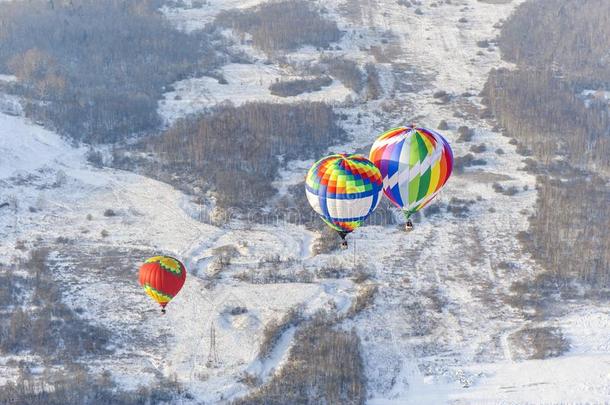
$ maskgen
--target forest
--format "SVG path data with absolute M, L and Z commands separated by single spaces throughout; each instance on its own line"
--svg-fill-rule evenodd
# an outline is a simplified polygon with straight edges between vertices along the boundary
M 182 119 L 158 137 L 144 141 L 141 147 L 154 153 L 161 158 L 163 172 L 176 182 L 199 186 L 203 190 L 212 189 L 215 193 L 217 206 L 224 209 L 234 209 L 241 212 L 262 207 L 276 192 L 271 183 L 276 178 L 283 163 L 291 160 L 314 158 L 326 148 L 346 138 L 346 134 L 337 124 L 337 117 L 330 106 L 317 102 L 303 102 L 294 104 L 249 103 L 242 106 L 223 105 L 215 108 L 212 112 Z M 160 163 L 156 160 L 153 165 L 157 169 Z M 151 170 L 151 175 L 160 175 Z
M 331 43 L 339 40 L 342 35 L 335 22 L 324 18 L 311 2 L 300 0 L 286 0 L 278 2 L 268 2 L 254 8 L 239 10 L 224 11 L 219 14 L 215 21 L 217 25 L 233 29 L 242 33 L 247 33 L 251 35 L 253 45 L 269 54 L 279 51 L 294 50 L 304 45 L 310 45 L 320 48 L 327 48 Z
M 514 16 L 507 21 L 501 32 L 499 40 L 503 57 L 522 66 L 551 69 L 559 72 L 571 85 L 579 87 L 586 86 L 593 88 L 603 87 L 607 88 L 610 83 L 610 54 L 608 54 L 608 38 L 610 38 L 610 4 L 605 0 L 543 0 L 527 2 L 521 5 Z
M 532 241 L 534 257 L 540 260 L 546 268 L 551 269 L 563 281 L 577 280 L 589 285 L 601 288 L 610 286 L 610 244 L 608 230 L 610 226 L 610 190 L 607 185 L 607 180 L 598 177 L 579 174 L 573 178 L 563 181 L 542 176 L 538 181 L 538 200 L 537 215 L 531 220 Z
M 522 236 L 522 240 L 532 253 L 555 278 L 557 285 L 569 285 L 576 280 L 597 290 L 610 287 L 610 221 L 608 176 L 610 172 L 610 111 L 608 103 L 602 98 L 586 104 L 581 95 L 584 89 L 605 90 L 610 89 L 610 70 L 607 63 L 610 38 L 610 3 L 602 0 L 542 0 L 523 3 L 502 29 L 499 44 L 504 57 L 517 65 L 517 69 L 492 71 L 483 94 L 493 113 L 509 135 L 517 139 L 522 154 L 533 154 L 534 159 L 528 159 L 528 169 L 538 175 L 538 196 L 536 212 L 530 219 L 530 230 Z
M 309 92 L 313 92 L 321 90 L 324 87 L 330 86 L 332 83 L 332 79 L 328 76 L 322 76 L 311 79 L 298 79 L 287 81 L 279 81 L 274 83 L 269 87 L 271 94 L 283 97 L 290 97 Z
M 269 382 L 259 387 L 251 394 L 244 398 L 234 401 L 232 405 L 254 405 L 258 404 L 279 405 L 287 404 L 310 405 L 323 403 L 334 404 L 364 404 L 366 399 L 366 380 L 364 376 L 364 366 L 361 354 L 361 342 L 355 331 L 345 331 L 334 324 L 338 321 L 324 311 L 315 315 L 305 326 L 298 328 L 295 334 L 295 343 L 290 350 L 286 363 Z M 252 385 L 257 386 L 256 380 Z
M 90 325 L 84 321 L 61 300 L 61 291 L 58 284 L 54 279 L 47 262 L 48 251 L 41 249 L 31 251 L 29 260 L 14 266 L 0 265 L 0 307 L 3 312 L 11 306 L 16 305 L 14 310 L 0 321 L 0 354 L 4 355 L 21 353 L 25 351 L 45 357 L 49 360 L 63 361 L 93 354 L 109 354 L 106 348 L 110 338 L 108 331 Z M 26 276 L 18 270 L 26 270 Z
M 16 382 L 8 382 L 0 391 L 0 402 L 4 405 L 80 405 L 84 404 L 107 405 L 138 405 L 153 404 L 174 401 L 182 399 L 192 399 L 191 395 L 180 386 L 175 379 L 164 379 L 157 385 L 153 387 L 142 386 L 133 391 L 124 391 L 118 387 L 109 371 L 105 371 L 99 375 L 92 374 L 80 363 L 70 363 L 62 370 L 45 371 L 42 376 L 34 376 L 27 364 L 20 364 L 19 376 Z
M 496 114 L 501 125 L 546 163 L 550 163 L 557 155 L 564 156 L 573 166 L 581 168 L 597 168 L 610 174 L 610 117 L 608 104 L 603 102 L 592 103 L 588 106 L 577 96 L 574 84 L 556 76 L 551 70 L 533 69 L 522 69 L 515 71 L 503 69 L 494 71 L 490 76 L 486 89 L 492 109 Z
M 205 73 L 218 65 L 222 57 L 211 45 L 213 34 L 198 32 L 188 35 L 172 28 L 169 23 L 157 10 L 158 2 L 150 0 L 136 0 L 132 1 L 112 0 L 101 2 L 94 0 L 52 1 L 44 0 L 33 0 L 26 2 L 0 2 L 0 72 L 17 75 L 20 85 L 14 90 L 28 101 L 25 109 L 28 116 L 78 141 L 111 143 L 133 134 L 156 129 L 161 122 L 157 112 L 157 102 L 170 84 L 178 80 Z

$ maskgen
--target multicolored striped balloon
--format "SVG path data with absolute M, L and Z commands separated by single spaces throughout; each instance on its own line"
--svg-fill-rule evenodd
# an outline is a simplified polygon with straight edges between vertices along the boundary
M 144 289 L 146 293 L 162 307 L 162 312 L 165 313 L 165 307 L 178 293 L 184 285 L 186 277 L 186 267 L 178 260 L 169 256 L 156 256 L 149 259 L 140 267 L 139 274 L 139 283 Z
M 414 213 L 421 209 L 434 198 L 445 184 L 452 172 L 453 164 L 453 154 L 449 144 L 443 136 L 429 129 L 411 126 L 391 129 L 380 136 L 373 145 L 370 154 L 370 159 L 379 169 L 383 178 L 383 190 L 386 196 L 398 207 L 403 210 L 407 219 Z
M 360 155 L 340 154 L 334 154 L 321 159 L 310 168 L 306 180 L 306 196 L 311 206 L 331 228 L 337 231 L 343 238 L 348 233 L 353 231 L 362 224 L 379 204 L 382 187 L 382 180 L 380 172 L 371 161 Z

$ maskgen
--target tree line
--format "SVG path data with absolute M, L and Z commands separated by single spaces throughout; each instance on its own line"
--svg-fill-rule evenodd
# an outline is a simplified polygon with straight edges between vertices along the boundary
M 157 112 L 157 102 L 168 85 L 178 80 L 213 69 L 219 64 L 220 57 L 211 44 L 212 33 L 199 32 L 189 35 L 172 28 L 169 23 L 158 11 L 159 2 L 151 0 L 110 0 L 102 2 L 94 0 L 51 1 L 47 0 L 33 0 L 26 2 L 0 2 L 0 72 L 15 74 L 19 79 L 18 93 L 27 99 L 26 114 L 77 140 L 92 142 L 112 142 L 131 134 L 155 129 L 161 122 Z
M 262 208 L 276 192 L 272 185 L 279 172 L 281 165 L 288 161 L 298 159 L 310 159 L 316 157 L 329 146 L 345 139 L 347 134 L 337 124 L 337 118 L 332 108 L 325 103 L 315 102 L 304 102 L 293 104 L 277 104 L 256 102 L 237 107 L 230 105 L 222 105 L 207 113 L 179 120 L 170 128 L 158 137 L 143 141 L 141 147 L 156 154 L 160 160 L 155 160 L 154 165 L 166 174 L 171 173 L 173 183 L 187 183 L 200 186 L 202 190 L 211 189 L 215 194 L 217 204 L 220 208 L 243 210 Z M 150 174 L 156 175 L 153 169 Z
M 514 16 L 506 22 L 501 32 L 499 40 L 503 57 L 522 66 L 547 67 L 561 73 L 570 82 L 579 86 L 608 87 L 610 83 L 610 55 L 608 51 L 608 42 L 610 38 L 610 3 L 604 0 L 544 0 L 524 2 L 517 10 Z
M 85 355 L 110 353 L 106 348 L 111 338 L 108 330 L 88 324 L 61 301 L 61 291 L 58 284 L 54 279 L 47 262 L 47 250 L 38 249 L 31 252 L 30 257 L 27 261 L 18 265 L 18 269 L 27 270 L 28 277 L 19 276 L 13 269 L 0 267 L 0 276 L 3 286 L 0 290 L 0 297 L 7 299 L 0 302 L 0 309 L 11 313 L 0 321 L 0 354 L 18 354 L 24 352 L 35 353 L 48 358 L 71 360 Z
M 314 404 L 364 404 L 366 399 L 366 383 L 360 338 L 355 331 L 346 331 L 335 325 L 337 321 L 331 314 L 320 312 L 295 332 L 294 342 L 286 362 L 271 380 L 246 397 L 233 401 L 232 405 L 245 405 L 266 404 L 270 405 L 295 404 L 303 405 Z
M 558 285 L 567 285 L 575 280 L 597 289 L 610 288 L 610 221 L 608 176 L 610 172 L 610 112 L 608 103 L 602 100 L 587 105 L 579 95 L 583 89 L 610 89 L 609 53 L 607 45 L 610 41 L 610 3 L 602 0 L 541 0 L 523 3 L 502 28 L 499 44 L 504 57 L 517 64 L 517 69 L 492 71 L 483 93 L 485 101 L 508 134 L 518 140 L 520 153 L 533 154 L 536 159 L 528 159 L 528 168 L 538 174 L 538 198 L 535 214 L 530 218 L 530 230 L 522 235 L 522 240 L 532 253 L 556 279 Z
M 335 22 L 323 17 L 318 9 L 313 6 L 310 2 L 302 0 L 286 0 L 277 2 L 267 2 L 257 7 L 241 10 L 230 10 L 221 12 L 214 22 L 221 26 L 231 28 L 239 32 L 251 34 L 253 45 L 268 53 L 284 50 L 294 50 L 305 45 L 310 45 L 321 48 L 327 48 L 331 43 L 339 40 L 342 35 Z
M 535 68 L 512 71 L 504 69 L 492 71 L 485 88 L 488 103 L 501 125 L 546 163 L 551 162 L 558 155 L 564 156 L 572 165 L 582 168 L 599 168 L 610 174 L 610 111 L 607 103 L 592 103 L 588 106 L 576 95 L 577 90 L 572 83 L 558 77 L 552 70 Z

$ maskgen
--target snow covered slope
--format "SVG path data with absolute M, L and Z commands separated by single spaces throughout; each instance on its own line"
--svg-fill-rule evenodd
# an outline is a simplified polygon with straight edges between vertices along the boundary
M 275 102 L 324 101 L 330 103 L 341 102 L 347 97 L 355 94 L 335 79 L 330 85 L 319 90 L 291 97 L 282 97 L 271 94 L 269 86 L 277 81 L 287 81 L 303 78 L 291 74 L 282 68 L 261 63 L 247 64 L 239 64 L 233 63 L 224 66 L 220 71 L 227 84 L 220 84 L 217 79 L 209 77 L 187 79 L 173 84 L 174 90 L 164 94 L 164 99 L 159 102 L 159 112 L 167 123 L 172 123 L 176 119 L 190 114 L 199 112 L 223 102 L 228 101 L 238 106 L 248 102 Z
M 188 214 L 194 206 L 188 197 L 170 186 L 133 173 L 95 168 L 87 163 L 84 149 L 75 148 L 59 136 L 18 116 L 0 115 L 0 202 L 10 201 L 11 207 L 0 212 L 0 260 L 6 263 L 26 254 L 15 248 L 20 240 L 30 249 L 36 240 L 50 248 L 57 278 L 65 285 L 64 299 L 73 309 L 81 309 L 84 317 L 112 331 L 114 355 L 92 360 L 93 368 L 111 370 L 114 377 L 127 388 L 154 381 L 156 375 L 175 376 L 194 394 L 195 401 L 226 402 L 249 391 L 239 378 L 247 371 L 267 381 L 286 359 L 295 328 L 287 330 L 266 360 L 257 356 L 265 324 L 301 304 L 309 315 L 321 307 L 344 313 L 358 292 L 351 278 L 317 279 L 310 283 L 253 284 L 238 276 L 278 257 L 285 272 L 311 271 L 326 266 L 352 266 L 354 262 L 368 266 L 379 289 L 373 305 L 342 326 L 355 328 L 362 341 L 370 404 L 512 403 L 604 402 L 610 395 L 609 307 L 570 301 L 556 315 L 539 320 L 508 304 L 512 281 L 526 280 L 540 270 L 518 243 L 517 234 L 525 229 L 536 199 L 535 178 L 522 170 L 524 165 L 514 146 L 480 117 L 480 92 L 490 68 L 504 65 L 496 48 L 476 45 L 497 35 L 496 22 L 507 18 L 521 0 L 495 4 L 472 0 L 445 2 L 421 1 L 421 14 L 392 0 L 332 0 L 319 2 L 346 33 L 337 49 L 326 54 L 376 64 L 384 92 L 379 100 L 365 100 L 338 83 L 303 97 L 331 102 L 349 118 L 343 124 L 351 137 L 348 143 L 331 148 L 336 151 L 350 151 L 370 145 L 380 131 L 415 120 L 421 125 L 435 127 L 443 119 L 450 123 L 446 133 L 457 157 L 467 154 L 472 146 L 485 143 L 487 150 L 476 155 L 487 162 L 455 174 L 436 202 L 442 211 L 423 220 L 410 235 L 395 227 L 367 226 L 353 234 L 351 251 L 311 256 L 311 244 L 318 235 L 292 224 L 251 224 L 235 220 L 223 228 L 201 223 Z M 276 65 L 265 65 L 254 50 L 243 47 L 256 61 L 252 66 L 228 65 L 223 68 L 228 86 L 209 78 L 182 80 L 160 103 L 160 111 L 169 121 L 227 100 L 238 104 L 253 100 L 292 102 L 269 94 L 268 85 L 277 78 L 291 78 L 294 73 Z M 182 256 L 190 271 L 184 290 L 168 307 L 169 313 L 163 318 L 136 284 L 138 264 L 155 251 Z M 522 361 L 514 342 L 519 331 L 539 327 L 560 328 L 572 347 L 559 358 Z M 211 21 L 220 10 L 255 5 L 259 1 L 210 0 L 200 8 L 163 9 L 170 20 L 183 29 L 194 30 Z M 275 184 L 281 192 L 304 177 L 309 162 L 292 162 Z M 320 52 L 306 47 L 285 56 L 294 64 L 320 59 Z M 211 328 L 215 331 L 220 367 L 207 367 Z M 229 266 L 219 266 L 215 256 L 227 245 L 236 251 Z M 458 127 L 465 125 L 474 129 L 473 140 L 458 143 Z M 495 192 L 493 183 L 516 187 L 516 196 Z M 450 94 L 446 104 L 434 96 L 440 89 Z M 385 57 L 374 56 L 371 46 L 382 46 Z M 231 308 L 246 307 L 246 313 L 231 315 Z M 348 94 L 356 104 L 342 102 Z M 59 235 L 71 243 L 56 242 Z M 110 208 L 116 215 L 103 215 Z

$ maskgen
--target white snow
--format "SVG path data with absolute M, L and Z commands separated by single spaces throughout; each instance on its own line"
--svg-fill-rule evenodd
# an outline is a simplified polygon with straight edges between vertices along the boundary
M 597 90 L 584 90 L 580 93 L 580 97 L 583 101 L 588 108 L 593 102 L 610 104 L 610 91 L 606 91 L 602 89 Z
M 485 142 L 488 150 L 480 155 L 488 164 L 453 175 L 436 204 L 448 204 L 453 197 L 475 201 L 463 219 L 445 212 L 423 219 L 409 235 L 394 226 L 365 226 L 350 236 L 351 250 L 312 257 L 311 245 L 317 235 L 299 226 L 284 223 L 252 224 L 236 220 L 221 228 L 196 221 L 189 198 L 170 186 L 134 173 L 90 167 L 85 160 L 85 148 L 76 148 L 56 134 L 19 117 L 0 114 L 0 201 L 18 202 L 17 206 L 0 212 L 0 260 L 8 262 L 24 254 L 13 247 L 18 240 L 34 241 L 38 238 L 56 248 L 51 258 L 60 262 L 56 276 L 66 282 L 65 302 L 73 308 L 83 308 L 86 319 L 111 329 L 116 338 L 115 356 L 92 360 L 92 367 L 111 370 L 115 378 L 128 389 L 153 381 L 156 374 L 175 375 L 201 402 L 220 403 L 247 393 L 249 388 L 237 381 L 244 371 L 268 380 L 284 364 L 293 341 L 294 327 L 285 332 L 267 360 L 256 357 L 265 324 L 301 304 L 308 315 L 323 307 L 346 312 L 358 291 L 350 279 L 278 284 L 253 285 L 232 277 L 241 272 L 254 270 L 262 259 L 276 256 L 290 264 L 286 270 L 360 264 L 372 271 L 379 290 L 373 305 L 344 326 L 354 327 L 362 340 L 369 404 L 384 404 L 605 402 L 610 395 L 610 307 L 586 302 L 566 302 L 566 313 L 540 322 L 560 328 L 570 343 L 570 351 L 555 359 L 518 361 L 514 358 L 509 336 L 521 327 L 537 325 L 504 301 L 513 281 L 526 280 L 541 270 L 522 248 L 516 236 L 528 227 L 527 216 L 535 209 L 535 177 L 521 170 L 523 163 L 510 143 L 481 119 L 453 117 L 455 104 L 438 104 L 432 93 L 441 89 L 457 97 L 466 90 L 476 95 L 460 101 L 480 108 L 479 94 L 490 68 L 504 65 L 497 50 L 480 49 L 475 42 L 497 36 L 493 24 L 507 17 L 522 0 L 496 5 L 470 0 L 450 4 L 423 2 L 421 17 L 393 0 L 347 1 L 331 0 L 320 3 L 347 33 L 331 56 L 341 55 L 361 63 L 376 62 L 384 89 L 384 98 L 367 102 L 336 81 L 319 91 L 291 98 L 272 97 L 267 87 L 275 81 L 301 77 L 289 67 L 265 64 L 255 56 L 253 65 L 228 64 L 222 70 L 227 86 L 207 77 L 177 82 L 158 107 L 168 122 L 228 101 L 237 105 L 252 101 L 292 102 L 303 99 L 328 101 L 349 118 L 342 123 L 352 139 L 329 149 L 349 151 L 369 145 L 382 130 L 413 120 L 433 128 L 443 118 L 451 125 L 445 133 L 458 156 L 467 153 L 471 145 Z M 184 259 L 190 271 L 184 289 L 169 306 L 164 318 L 137 285 L 137 268 L 143 257 L 120 257 L 107 253 L 119 248 L 173 254 Z M 208 0 L 202 8 L 162 9 L 173 23 L 188 31 L 201 28 L 223 9 L 250 7 L 261 1 Z M 112 278 L 99 263 L 82 275 L 75 268 L 76 254 L 51 243 L 59 234 L 76 242 L 82 254 L 108 254 L 107 261 L 123 259 L 133 262 L 133 272 Z M 291 162 L 274 183 L 281 194 L 302 180 L 311 161 Z M 215 247 L 234 246 L 240 254 L 210 282 Z M 320 58 L 319 51 L 306 47 L 285 56 L 295 64 Z M 212 326 L 216 332 L 219 367 L 206 367 Z M 458 126 L 472 126 L 477 132 L 472 143 L 456 143 Z M 516 196 L 501 195 L 491 189 L 494 181 L 520 188 Z M 391 60 L 378 62 L 369 47 L 384 44 Z M 237 306 L 247 307 L 247 313 L 232 316 L 228 311 Z M 102 216 L 109 207 L 119 212 L 115 218 Z M 0 371 L 10 373 L 10 367 L 0 360 Z M 355 99 L 355 106 L 342 102 L 348 96 Z M 443 302 L 435 310 L 435 298 Z M 504 155 L 493 152 L 502 147 Z
M 17 77 L 13 75 L 0 74 L 0 82 L 10 83 L 15 82 L 17 81 Z
M 178 118 L 199 112 L 224 102 L 229 102 L 236 106 L 249 102 L 273 102 L 277 103 L 288 102 L 313 101 L 340 102 L 354 93 L 338 81 L 334 80 L 331 85 L 324 87 L 318 91 L 306 93 L 291 97 L 282 97 L 271 94 L 269 86 L 277 81 L 286 81 L 304 78 L 290 74 L 282 68 L 257 62 L 252 64 L 230 64 L 223 66 L 220 72 L 228 84 L 220 84 L 217 79 L 209 77 L 186 79 L 174 84 L 175 90 L 164 94 L 164 99 L 159 102 L 159 112 L 169 125 Z
M 82 155 L 77 150 L 73 150 L 67 143 L 54 133 L 47 131 L 33 124 L 27 123 L 20 117 L 14 117 L 0 114 L 0 154 L 2 158 L 0 162 L 0 179 L 23 172 L 32 172 L 48 166 L 82 163 Z
M 235 384 L 235 378 L 258 360 L 256 356 L 264 325 L 296 305 L 304 304 L 308 315 L 332 301 L 343 311 L 350 303 L 351 283 L 293 284 L 255 285 L 225 282 L 210 291 L 197 276 L 196 258 L 209 256 L 210 248 L 250 241 L 235 265 L 248 267 L 269 256 L 299 258 L 312 236 L 300 227 L 287 227 L 281 237 L 274 226 L 258 226 L 240 230 L 223 229 L 200 223 L 183 211 L 184 196 L 167 185 L 136 174 L 106 169 L 95 169 L 86 163 L 84 149 L 74 148 L 58 135 L 18 117 L 0 114 L 0 149 L 4 158 L 0 162 L 0 201 L 10 200 L 11 208 L 3 210 L 0 217 L 0 260 L 10 262 L 15 255 L 22 255 L 14 249 L 16 241 L 40 239 L 48 245 L 59 235 L 74 241 L 80 249 L 92 249 L 91 258 L 108 264 L 121 259 L 133 260 L 133 271 L 122 279 L 108 279 L 103 270 L 92 263 L 92 269 L 73 268 L 73 256 L 61 250 L 52 253 L 51 260 L 60 262 L 56 277 L 64 282 L 64 301 L 74 309 L 85 309 L 84 316 L 92 322 L 111 329 L 119 342 L 129 342 L 134 346 L 118 347 L 116 355 L 92 362 L 92 366 L 112 370 L 114 378 L 130 390 L 151 381 L 156 372 L 169 376 L 175 372 L 197 394 L 217 399 L 242 392 L 244 388 Z M 125 257 L 103 250 L 103 258 L 96 257 L 96 249 L 126 248 L 177 255 L 183 258 L 192 271 L 183 290 L 168 308 L 168 316 L 161 318 L 155 305 L 141 292 L 137 282 L 137 268 L 145 257 Z M 144 352 L 132 336 L 148 331 L 158 339 L 167 334 L 171 335 L 170 351 L 153 346 Z M 209 331 L 212 324 L 216 327 L 221 368 L 207 370 L 205 361 L 209 348 Z M 261 376 L 266 377 L 282 356 L 274 354 L 261 369 Z M 237 316 L 227 315 L 226 310 L 236 306 L 247 307 L 248 313 Z M 115 217 L 103 217 L 106 208 L 113 208 L 119 214 Z M 108 230 L 110 235 L 104 239 L 101 230 Z M 288 335 L 281 340 L 287 344 L 291 341 Z M 109 304 L 108 297 L 117 297 L 115 302 Z M 36 207 L 35 213 L 27 207 Z

